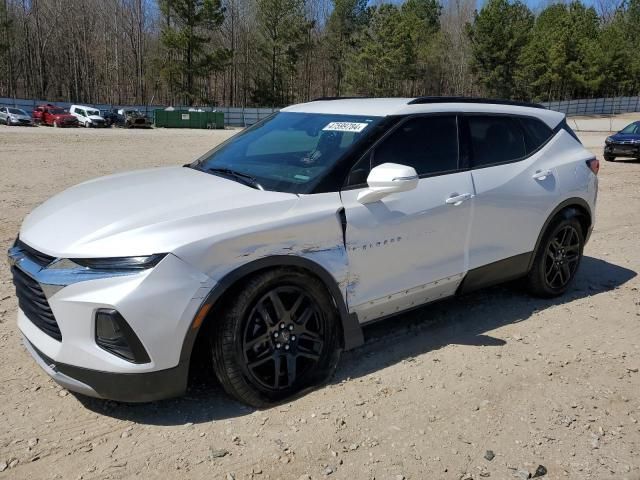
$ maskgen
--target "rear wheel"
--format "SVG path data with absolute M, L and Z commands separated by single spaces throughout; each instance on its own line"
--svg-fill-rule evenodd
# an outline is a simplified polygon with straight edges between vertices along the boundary
M 606 161 L 611 162 L 615 161 L 615 156 L 611 155 L 604 155 L 605 162 Z
M 582 257 L 584 245 L 584 236 L 581 225 L 576 216 L 572 216 L 567 212 L 552 222 L 543 237 L 535 256 L 533 266 L 526 279 L 528 290 L 534 295 L 547 298 L 558 296 L 566 292 L 574 279 Z
M 276 269 L 257 275 L 249 280 L 227 305 L 212 338 L 213 365 L 217 376 L 227 393 L 244 403 L 260 408 L 280 402 L 327 379 L 333 373 L 340 355 L 338 318 L 331 298 L 320 281 L 296 270 Z

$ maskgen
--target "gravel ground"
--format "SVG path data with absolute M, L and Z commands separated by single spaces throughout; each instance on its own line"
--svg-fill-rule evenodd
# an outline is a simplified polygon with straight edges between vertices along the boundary
M 286 405 L 258 412 L 227 399 L 216 385 L 202 385 L 180 399 L 144 405 L 127 405 L 76 397 L 50 381 L 23 349 L 15 322 L 16 302 L 6 262 L 0 263 L 0 338 L 2 342 L 0 381 L 0 479 L 208 478 L 237 479 L 436 479 L 525 478 L 536 475 L 550 479 L 640 479 L 640 295 L 638 242 L 640 233 L 640 161 L 602 162 L 597 222 L 574 288 L 560 300 L 538 300 L 503 286 L 432 305 L 365 329 L 366 345 L 344 356 L 330 384 Z M 183 163 L 203 153 L 230 134 L 224 131 L 150 130 L 98 130 L 4 127 L 0 127 L 0 246 L 3 251 L 11 245 L 24 215 L 51 195 L 85 179 L 128 169 Z M 582 133 L 585 144 L 600 156 L 605 133 Z

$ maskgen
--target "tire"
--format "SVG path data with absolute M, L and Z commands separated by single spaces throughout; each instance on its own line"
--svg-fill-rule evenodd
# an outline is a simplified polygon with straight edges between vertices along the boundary
M 225 391 L 238 400 L 255 408 L 264 408 L 281 402 L 328 379 L 335 369 L 340 355 L 339 320 L 333 301 L 322 282 L 299 271 L 291 269 L 275 269 L 252 276 L 224 307 L 222 316 L 214 327 L 214 332 L 210 337 L 214 370 Z
M 544 298 L 552 298 L 564 294 L 573 282 L 582 258 L 584 246 L 584 235 L 582 227 L 574 210 L 568 210 L 560 213 L 550 224 L 544 234 L 535 255 L 532 268 L 525 279 L 527 290 L 533 295 Z
M 616 161 L 615 160 L 616 157 L 611 155 L 604 155 L 604 160 L 610 162 Z

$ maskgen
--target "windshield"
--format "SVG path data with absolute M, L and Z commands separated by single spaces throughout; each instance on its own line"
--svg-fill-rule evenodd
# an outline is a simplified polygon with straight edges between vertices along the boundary
M 637 123 L 633 123 L 627 126 L 622 130 L 619 132 L 622 133 L 629 134 L 638 133 L 638 125 Z
M 100 112 L 96 110 L 87 110 L 87 114 L 90 116 L 100 116 Z
M 15 108 L 10 108 L 8 109 L 9 113 L 17 115 L 23 115 L 27 116 L 27 113 L 23 110 Z
M 64 114 L 66 113 L 65 110 L 61 109 L 52 109 L 48 111 L 52 114 Z
M 232 170 L 241 174 L 251 176 L 266 190 L 281 191 L 293 193 L 304 193 L 310 191 L 313 186 L 349 149 L 353 145 L 370 132 L 382 117 L 280 112 L 232 137 L 190 166 L 205 171 L 216 169 Z

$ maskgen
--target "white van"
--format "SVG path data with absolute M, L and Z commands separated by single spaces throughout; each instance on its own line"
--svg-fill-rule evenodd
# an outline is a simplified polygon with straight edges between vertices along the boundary
M 106 126 L 106 122 L 104 118 L 100 114 L 99 110 L 92 107 L 85 106 L 79 105 L 72 105 L 69 110 L 70 113 L 78 119 L 79 124 L 87 128 L 92 127 L 102 127 Z

